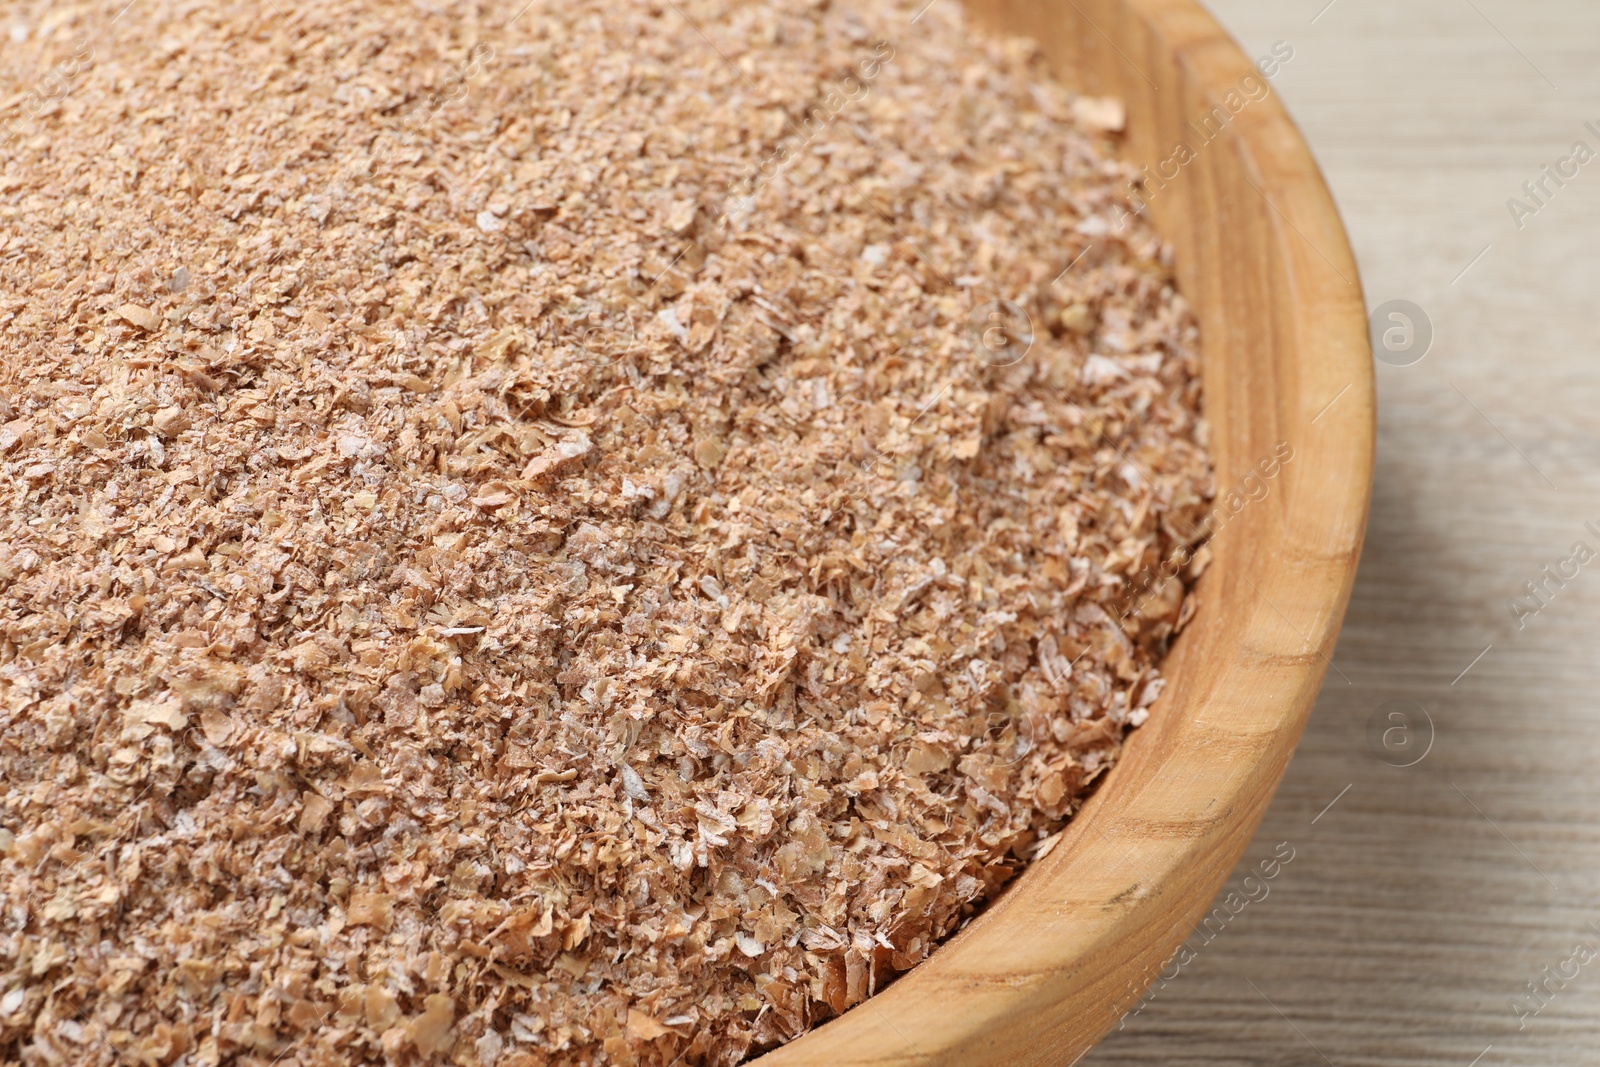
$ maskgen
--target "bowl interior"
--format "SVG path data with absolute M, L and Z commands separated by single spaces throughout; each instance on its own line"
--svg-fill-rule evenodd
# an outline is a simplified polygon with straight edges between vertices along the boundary
M 1046 857 L 1034 863 L 973 923 L 883 993 L 759 1060 L 764 1067 L 914 1064 L 1070 1064 L 1130 1008 L 1215 896 L 1255 830 L 1290 757 L 1329 661 L 1352 584 L 1365 526 L 1372 471 L 1374 396 L 1364 303 L 1347 238 L 1314 160 L 1263 73 L 1193 0 L 972 0 L 967 6 L 982 24 L 1036 38 L 1064 81 L 1085 92 L 1120 96 L 1128 105 L 1127 158 L 1151 170 L 1145 186 L 1147 209 L 1175 252 L 1179 285 L 1200 319 L 1206 416 L 1224 520 L 1210 544 L 1213 560 L 1197 586 L 1198 611 L 1163 665 L 1168 684 L 1148 723 L 1131 736 L 1122 758 Z

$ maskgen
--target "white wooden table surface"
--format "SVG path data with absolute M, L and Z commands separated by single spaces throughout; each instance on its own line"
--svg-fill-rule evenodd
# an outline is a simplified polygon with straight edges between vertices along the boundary
M 1379 453 L 1372 521 L 1353 601 L 1331 671 L 1289 774 L 1234 882 L 1283 841 L 1294 858 L 1271 885 L 1208 940 L 1191 937 L 1195 958 L 1083 1061 L 1084 1067 L 1136 1064 L 1600 1065 L 1600 5 L 1591 0 L 1209 0 L 1209 6 L 1254 56 L 1281 39 L 1296 53 L 1274 82 L 1319 157 L 1350 230 L 1370 306 L 1405 298 L 1422 307 L 1436 332 L 1431 350 L 1419 363 L 1379 367 Z M 1382 728 L 1369 733 L 1369 720 L 1419 704 L 1434 726 L 1431 750 L 1410 768 L 1385 764 Z M 1559 186 L 1547 178 L 1537 206 L 1521 188 L 1585 143 L 1598 157 Z M 1511 603 L 1570 557 L 1565 583 L 1551 580 L 1541 609 L 1518 620 Z M 1411 709 L 1413 757 L 1427 739 L 1424 719 Z M 1389 763 L 1404 762 L 1401 732 L 1390 733 Z M 1574 542 L 1584 541 L 1596 558 L 1585 567 Z M 1515 220 L 1508 199 L 1520 195 L 1528 208 Z

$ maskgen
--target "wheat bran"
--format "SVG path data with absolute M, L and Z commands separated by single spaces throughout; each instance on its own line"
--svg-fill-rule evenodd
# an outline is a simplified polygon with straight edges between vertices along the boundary
M 1198 413 L 1195 329 L 1156 236 L 1137 218 L 1120 225 L 1127 170 L 1106 156 L 1124 111 L 1053 86 L 1027 42 L 974 39 L 953 4 L 816 3 L 789 10 L 725 2 L 409 4 L 137 0 L 136 4 L 12 3 L 0 16 L 0 152 L 0 1061 L 30 1064 L 731 1064 L 850 1007 L 917 962 L 1051 841 L 1160 691 L 1159 655 L 1193 606 L 1176 580 L 1127 610 L 1129 581 L 1184 545 L 1212 489 Z

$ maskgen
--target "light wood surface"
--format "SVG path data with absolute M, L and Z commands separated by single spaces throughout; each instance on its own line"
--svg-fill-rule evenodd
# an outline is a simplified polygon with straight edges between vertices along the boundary
M 1378 366 L 1380 413 L 1375 495 L 1364 560 L 1334 661 L 1298 752 L 1244 864 L 1257 862 L 1282 840 L 1297 850 L 1266 899 L 1243 912 L 1135 1017 L 1082 1060 L 1081 1067 L 1226 1064 L 1442 1067 L 1600 1064 L 1600 959 L 1584 965 L 1521 1027 L 1511 1004 L 1547 972 L 1559 972 L 1577 944 L 1600 944 L 1600 802 L 1600 566 L 1590 564 L 1519 631 L 1508 602 L 1581 539 L 1600 550 L 1585 522 L 1600 521 L 1596 235 L 1600 235 L 1600 163 L 1589 164 L 1518 231 L 1505 202 L 1581 139 L 1600 149 L 1585 121 L 1600 125 L 1600 6 L 1586 0 L 1339 0 L 1311 24 L 1327 0 L 1206 0 L 1251 55 L 1287 39 L 1297 53 L 1274 83 L 1318 156 L 1348 226 L 1371 305 L 1406 297 L 1425 308 L 1438 334 L 1432 352 L 1413 367 Z M 1364 733 L 1373 711 L 1392 699 L 1420 703 L 1437 728 L 1432 751 L 1411 769 L 1390 768 L 1373 757 Z
M 1198 586 L 1199 610 L 1163 668 L 1169 684 L 1151 719 L 1058 844 L 964 932 L 883 994 L 759 1061 L 765 1065 L 945 1064 L 972 1067 L 1071 1063 L 1138 1001 L 1142 988 L 1208 906 L 1265 810 L 1313 703 L 1350 590 L 1365 523 L 1371 476 L 1373 397 L 1364 303 L 1345 236 L 1315 165 L 1275 96 L 1264 94 L 1255 67 L 1192 0 L 982 0 L 986 19 L 1031 33 L 1081 88 L 1121 96 L 1129 105 L 1128 155 L 1138 164 L 1168 159 L 1180 140 L 1193 148 L 1152 192 L 1149 209 L 1177 252 L 1178 282 L 1201 318 L 1207 413 L 1222 500 L 1252 497 L 1211 542 L 1214 559 Z M 1198 127 L 1212 114 L 1220 115 L 1209 138 Z

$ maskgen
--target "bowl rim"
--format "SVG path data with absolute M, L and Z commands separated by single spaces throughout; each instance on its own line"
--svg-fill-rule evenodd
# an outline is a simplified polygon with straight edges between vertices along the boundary
M 1075 1063 L 1137 1001 L 1229 877 L 1274 794 L 1323 680 L 1353 584 L 1365 531 L 1373 473 L 1375 397 L 1366 308 L 1353 253 L 1320 168 L 1275 91 L 1234 115 L 1228 138 L 1200 159 L 1185 186 L 1148 204 L 1162 238 L 1179 246 L 1179 285 L 1201 319 L 1204 386 L 1219 487 L 1232 484 L 1276 433 L 1292 444 L 1279 486 L 1238 525 L 1240 536 L 1213 541 L 1214 559 L 1195 590 L 1200 609 L 1162 664 L 1169 683 L 1146 725 L 1131 733 L 1122 756 L 1046 856 L 1036 859 L 969 925 L 880 993 L 755 1061 L 762 1066 Z M 1058 67 L 1070 56 L 1082 91 L 1118 94 L 1130 103 L 1124 155 L 1137 165 L 1162 158 L 1162 107 L 1181 115 L 1221 105 L 1257 67 L 1197 0 L 968 0 L 965 6 L 981 20 L 1035 36 Z M 1218 246 L 1245 245 L 1269 268 L 1240 279 L 1182 254 L 1209 234 Z M 1201 216 L 1205 195 L 1226 179 L 1238 195 L 1236 219 Z M 1273 320 L 1240 328 L 1255 286 L 1255 311 Z

